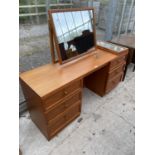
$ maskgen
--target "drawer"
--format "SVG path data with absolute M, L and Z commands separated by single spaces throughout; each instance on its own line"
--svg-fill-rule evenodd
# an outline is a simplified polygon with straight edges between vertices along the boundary
M 121 81 L 123 73 L 122 71 L 121 73 L 116 76 L 110 80 L 108 82 L 106 87 L 106 91 L 105 92 L 107 93 L 113 89 L 113 88 L 117 86 L 117 84 Z
M 63 128 L 70 122 L 74 119 L 79 115 L 80 115 L 81 110 L 81 106 L 80 102 L 77 102 L 76 104 L 66 111 L 60 115 L 50 122 L 50 124 L 48 124 L 48 132 L 50 136 L 55 134 L 61 130 Z
M 66 110 L 73 105 L 78 102 L 81 102 L 82 95 L 81 91 L 79 91 L 72 96 L 68 98 L 64 101 L 63 101 L 58 104 L 57 104 L 51 108 L 47 111 L 46 110 L 45 115 L 48 121 L 54 118 L 58 115 L 62 113 Z
M 51 94 L 51 96 L 47 98 L 44 102 L 44 106 L 47 111 L 50 107 L 51 107 L 57 102 L 58 102 L 62 101 L 65 97 L 69 96 L 75 92 L 77 90 L 81 88 L 82 88 L 82 81 L 81 80 L 73 82 L 64 88 L 60 89 L 60 90 L 53 94 Z
M 126 65 L 122 65 L 118 67 L 110 72 L 109 72 L 108 76 L 108 80 L 109 80 L 113 78 L 122 72 L 124 72 L 124 66 Z
M 125 63 L 126 57 L 127 56 L 122 56 L 118 58 L 117 59 L 112 61 L 110 64 L 110 71 L 122 64 L 124 61 Z

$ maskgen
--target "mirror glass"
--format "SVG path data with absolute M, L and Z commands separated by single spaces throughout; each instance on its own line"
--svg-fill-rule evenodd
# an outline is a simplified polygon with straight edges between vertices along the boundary
M 75 11 L 57 12 L 51 13 L 55 29 L 56 33 L 57 41 L 58 41 L 58 45 L 62 61 L 64 61 L 72 58 L 87 52 L 91 50 L 94 46 L 94 41 L 93 22 L 93 11 L 91 10 L 83 10 L 81 11 Z

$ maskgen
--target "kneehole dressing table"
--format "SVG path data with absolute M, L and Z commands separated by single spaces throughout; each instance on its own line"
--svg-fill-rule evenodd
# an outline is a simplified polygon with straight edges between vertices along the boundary
M 126 62 L 128 52 L 127 48 L 122 47 L 101 41 L 96 41 L 94 16 L 94 12 L 92 8 L 85 8 L 81 9 L 71 9 L 53 10 L 49 10 L 49 24 L 50 40 L 52 59 L 53 64 L 48 64 L 31 70 L 20 74 L 20 81 L 30 114 L 32 120 L 40 130 L 46 137 L 49 140 L 80 115 L 81 111 L 82 97 L 82 93 L 83 87 L 86 87 L 100 96 L 103 96 L 117 86 L 122 79 Z M 77 16 L 81 17 L 81 22 L 80 19 L 77 23 L 73 23 Z M 68 17 L 71 21 L 71 16 L 73 21 L 69 23 Z M 66 25 L 66 29 L 60 25 Z M 59 26 L 54 23 L 58 22 Z

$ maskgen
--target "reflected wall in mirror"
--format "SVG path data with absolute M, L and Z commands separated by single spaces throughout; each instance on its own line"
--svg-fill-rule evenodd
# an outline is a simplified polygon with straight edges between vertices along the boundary
M 93 48 L 94 50 L 95 43 L 94 22 L 94 14 L 93 9 L 87 9 L 81 10 L 75 9 L 69 10 L 50 10 L 50 18 L 52 21 L 53 26 L 53 30 L 55 34 L 55 39 L 57 46 L 57 52 L 59 52 L 60 60 L 61 58 L 61 63 L 63 63 L 76 57 L 78 57 L 82 55 L 87 52 L 92 51 Z

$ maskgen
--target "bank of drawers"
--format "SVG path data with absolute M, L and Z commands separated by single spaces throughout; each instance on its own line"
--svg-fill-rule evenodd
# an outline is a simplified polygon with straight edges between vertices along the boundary
M 78 116 L 80 115 L 81 109 L 81 103 L 80 101 L 74 104 L 62 113 L 61 113 L 56 117 L 50 121 L 50 123 L 48 125 L 48 131 L 49 137 L 51 137 L 61 130 L 62 129 L 68 124 L 72 121 Z
M 44 100 L 43 105 L 44 113 L 47 124 L 48 139 L 50 139 L 52 137 L 78 116 L 80 115 L 81 109 L 82 90 L 82 80 L 77 81 L 73 82 L 72 82 L 68 85 L 61 89 L 60 89 L 54 93 L 52 93 L 49 97 Z
M 122 79 L 124 72 L 124 70 L 126 62 L 125 59 L 127 58 L 124 56 L 120 56 L 120 57 L 111 62 L 109 67 L 110 67 L 109 69 L 107 82 L 105 91 L 106 93 L 110 92 L 113 88 L 117 86 L 117 85 Z

